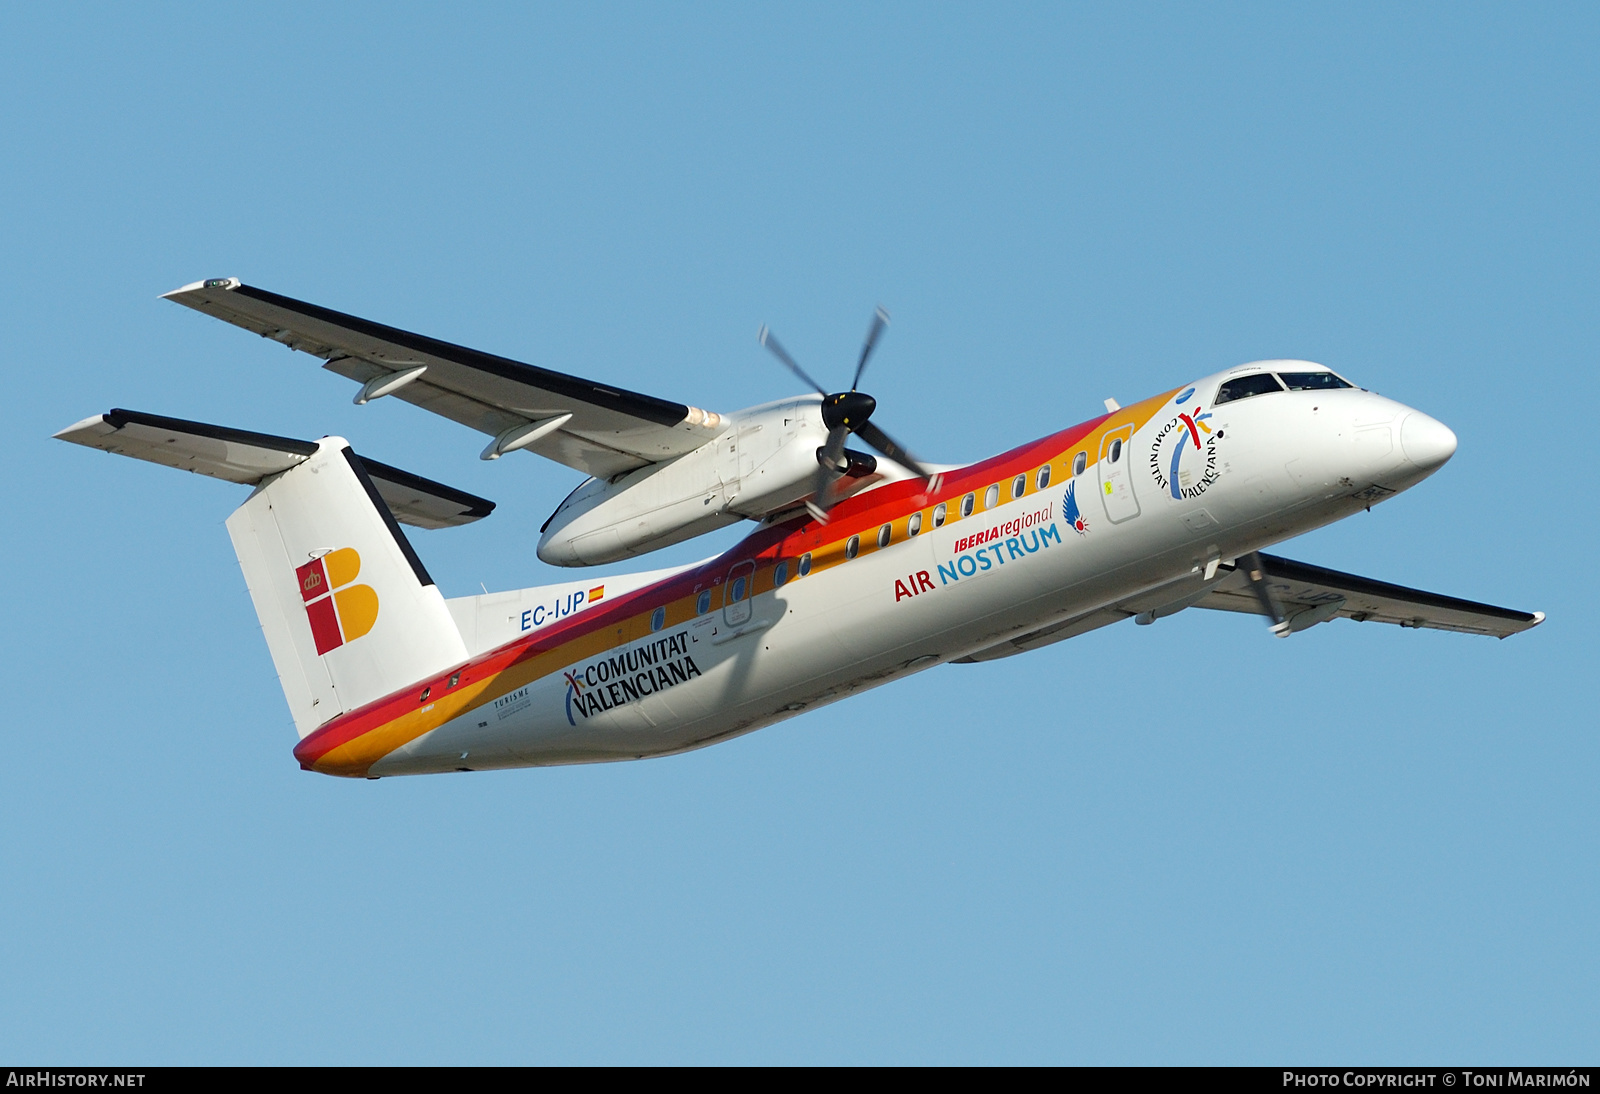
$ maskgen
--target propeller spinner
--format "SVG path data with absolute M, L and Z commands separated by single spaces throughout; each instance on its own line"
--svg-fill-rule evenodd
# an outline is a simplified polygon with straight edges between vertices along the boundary
M 833 505 L 832 488 L 841 477 L 871 474 L 877 463 L 869 454 L 851 452 L 845 448 L 845 440 L 853 433 L 881 454 L 906 467 L 925 479 L 932 476 L 905 449 L 869 420 L 877 405 L 875 398 L 858 390 L 864 371 L 889 318 L 885 309 L 878 307 L 868 330 L 849 391 L 830 394 L 789 355 L 764 324 L 759 331 L 758 340 L 798 377 L 823 396 L 821 411 L 828 433 L 825 444 L 817 451 L 818 469 L 815 481 L 815 507 L 824 514 Z

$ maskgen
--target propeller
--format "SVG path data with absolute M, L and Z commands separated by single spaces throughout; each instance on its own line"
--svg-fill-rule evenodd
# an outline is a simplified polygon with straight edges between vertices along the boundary
M 889 315 L 882 307 L 878 307 L 869 326 L 849 391 L 830 394 L 793 359 L 764 324 L 760 329 L 757 339 L 795 375 L 822 395 L 821 414 L 828 431 L 825 443 L 817 451 L 818 468 L 814 482 L 815 511 L 824 515 L 834 502 L 830 494 L 835 483 L 847 475 L 857 477 L 872 473 L 876 468 L 876 460 L 870 455 L 845 449 L 846 439 L 853 433 L 875 450 L 927 480 L 932 474 L 918 463 L 905 448 L 869 420 L 877 405 L 873 397 L 857 389 L 883 331 L 889 323 Z
M 1246 572 L 1247 577 L 1256 596 L 1263 616 L 1267 619 L 1274 635 L 1278 637 L 1287 637 L 1290 631 L 1282 613 L 1272 595 L 1268 584 L 1265 565 L 1255 551 L 1238 559 Z

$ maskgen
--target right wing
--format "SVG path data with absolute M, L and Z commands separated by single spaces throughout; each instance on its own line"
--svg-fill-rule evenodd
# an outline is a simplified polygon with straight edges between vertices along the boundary
M 197 282 L 165 294 L 166 298 L 326 360 L 325 368 L 363 384 L 426 368 L 392 395 L 494 437 L 484 457 L 522 447 L 602 479 L 694 451 L 723 431 L 727 424 L 722 416 L 682 404 L 616 388 L 394 328 L 242 284 L 236 277 Z M 549 428 L 524 445 L 515 443 L 543 423 Z

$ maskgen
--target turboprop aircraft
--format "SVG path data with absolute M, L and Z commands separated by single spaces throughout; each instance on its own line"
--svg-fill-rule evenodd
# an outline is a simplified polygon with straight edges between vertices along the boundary
M 116 409 L 59 431 L 57 438 L 254 487 L 226 523 L 301 740 L 293 752 L 306 770 L 364 777 L 620 760 L 676 753 L 721 741 L 938 664 L 984 662 L 1037 649 L 1130 618 L 1143 625 L 1190 607 L 1259 613 L 1282 638 L 1338 618 L 1505 637 L 1541 623 L 1543 616 L 1400 587 L 1263 553 L 1264 547 L 1360 511 L 1420 482 L 1451 458 L 1457 438 L 1441 423 L 1308 361 L 1257 361 L 1185 383 L 967 466 L 923 465 L 871 420 L 876 403 L 857 388 L 888 316 L 874 316 L 849 392 L 826 392 L 763 327 L 761 342 L 816 392 L 722 415 L 464 348 L 267 292 L 228 277 L 189 284 L 166 297 L 324 359 L 326 368 L 360 383 L 357 404 L 392 395 L 489 435 L 485 460 L 525 449 L 588 475 L 544 525 L 537 554 L 555 566 L 586 566 L 633 557 L 745 519 L 758 523 L 735 547 L 695 565 L 445 599 L 399 524 L 446 528 L 486 517 L 494 503 L 357 455 L 342 437 L 300 440 Z M 879 455 L 847 448 L 854 437 Z

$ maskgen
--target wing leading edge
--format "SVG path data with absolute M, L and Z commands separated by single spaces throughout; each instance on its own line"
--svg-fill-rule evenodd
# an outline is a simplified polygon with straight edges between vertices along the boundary
M 522 447 L 602 479 L 693 451 L 721 433 L 726 423 L 720 414 L 617 388 L 423 336 L 245 285 L 234 277 L 197 282 L 165 294 L 166 298 L 326 360 L 328 370 L 374 388 L 397 380 L 393 396 L 494 437 L 484 456 Z

